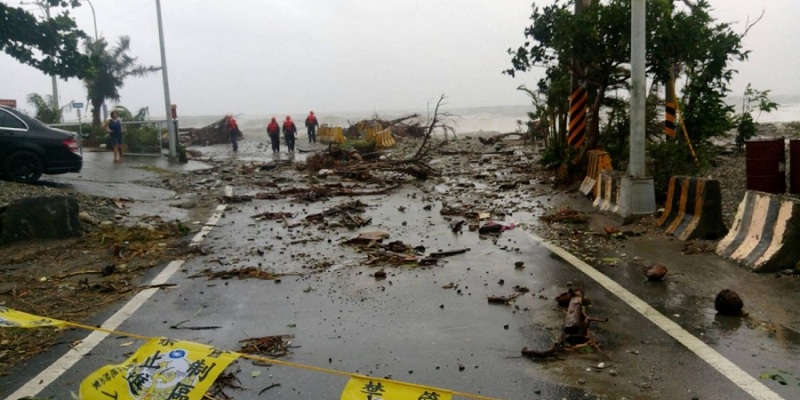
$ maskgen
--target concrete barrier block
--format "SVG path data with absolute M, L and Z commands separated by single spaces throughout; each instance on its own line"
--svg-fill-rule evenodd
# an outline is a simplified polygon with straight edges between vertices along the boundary
M 682 240 L 691 240 L 695 239 L 714 240 L 724 236 L 729 232 L 722 219 L 722 206 L 720 185 L 719 181 L 695 177 L 683 176 L 674 176 L 670 178 L 664 212 L 659 220 L 658 225 L 665 228 L 666 232 Z
M 606 211 L 617 214 L 620 201 L 620 192 L 622 177 L 624 173 L 618 171 L 604 170 L 599 173 L 597 185 L 598 196 L 594 199 L 593 206 L 602 211 Z
M 717 245 L 716 252 L 720 255 L 740 263 L 756 272 L 774 272 L 794 267 L 800 259 L 800 201 L 785 196 L 753 191 L 747 191 L 744 198 L 740 204 L 731 230 Z
M 607 170 L 612 170 L 611 160 L 610 155 L 605 151 L 596 149 L 587 151 L 588 157 L 588 166 L 586 178 L 584 182 L 591 180 L 592 187 L 591 188 L 592 193 L 595 198 L 599 196 L 599 188 L 597 184 L 601 172 Z M 588 189 L 584 194 L 588 195 Z
M 68 196 L 50 196 L 48 197 L 35 197 L 22 199 L 12 202 L 0 211 L 0 244 L 7 244 L 23 240 L 38 239 L 57 239 L 73 237 L 81 235 L 82 231 L 79 219 L 79 205 L 75 198 Z

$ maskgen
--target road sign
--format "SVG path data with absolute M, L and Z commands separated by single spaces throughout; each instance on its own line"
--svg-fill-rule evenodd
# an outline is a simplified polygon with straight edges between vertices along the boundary
M 74 102 L 72 104 L 72 108 L 77 109 L 82 109 L 84 107 L 84 103 Z
M 4 105 L 12 108 L 16 108 L 17 104 L 16 100 L 10 99 L 0 99 L 0 105 Z

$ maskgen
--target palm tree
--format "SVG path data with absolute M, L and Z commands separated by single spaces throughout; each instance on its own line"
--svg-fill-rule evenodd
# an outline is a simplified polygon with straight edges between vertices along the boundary
M 47 124 L 57 123 L 61 122 L 61 110 L 57 109 L 52 95 L 47 95 L 44 97 L 37 93 L 30 93 L 27 98 L 28 103 L 32 105 L 36 110 L 35 118 Z
M 106 99 L 116 102 L 120 100 L 119 90 L 124 86 L 124 80 L 131 76 L 142 76 L 162 69 L 155 66 L 141 66 L 136 63 L 138 58 L 129 56 L 130 44 L 130 36 L 120 36 L 118 43 L 112 48 L 108 49 L 108 44 L 104 37 L 97 40 L 88 39 L 85 43 L 86 51 L 90 59 L 90 70 L 86 75 L 83 80 L 88 92 L 87 96 L 91 107 L 93 131 L 98 131 L 101 125 L 100 114 L 100 108 Z
M 133 114 L 127 107 L 120 105 L 116 105 L 113 110 L 117 111 L 121 119 L 125 121 L 145 121 L 149 114 L 149 107 L 143 107 L 138 110 L 136 114 Z

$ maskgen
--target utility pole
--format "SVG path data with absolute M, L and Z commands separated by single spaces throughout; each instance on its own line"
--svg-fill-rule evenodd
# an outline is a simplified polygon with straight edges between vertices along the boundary
M 581 85 L 577 75 L 579 71 L 584 71 L 585 66 L 578 63 L 578 49 L 573 49 L 570 70 L 570 83 L 569 110 L 566 143 L 576 149 L 580 149 L 585 147 L 584 143 L 586 135 L 586 122 L 587 118 L 586 105 L 588 98 L 586 89 Z M 574 17 L 576 18 L 582 13 L 584 9 L 591 5 L 592 0 L 575 0 L 574 9 Z M 579 152 L 573 161 L 576 162 L 582 157 L 583 152 Z
M 655 196 L 653 178 L 646 176 L 645 159 L 645 137 L 646 63 L 646 31 L 645 20 L 646 0 L 632 0 L 631 7 L 631 88 L 630 119 L 630 157 L 627 171 L 621 182 L 619 213 L 625 218 L 655 214 Z
M 59 102 L 58 90 L 57 79 L 56 75 L 51 75 L 52 82 L 53 100 L 53 104 L 54 110 L 60 111 Z M 35 2 L 44 10 L 46 17 L 49 22 L 50 19 L 50 8 L 49 4 L 43 1 Z M 63 116 L 60 116 L 61 122 L 63 122 Z
M 176 149 L 177 133 L 174 124 L 172 123 L 172 112 L 169 88 L 167 65 L 165 50 L 161 11 L 160 0 L 156 0 L 158 25 L 162 67 L 162 74 L 164 90 L 166 116 L 168 131 L 169 157 L 169 162 L 177 162 L 177 147 Z

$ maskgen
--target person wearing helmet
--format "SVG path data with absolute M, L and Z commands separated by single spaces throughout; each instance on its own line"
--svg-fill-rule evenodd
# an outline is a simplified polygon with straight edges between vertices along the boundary
M 287 115 L 283 124 L 282 128 L 284 136 L 285 141 L 288 149 L 288 152 L 292 153 L 294 152 L 294 148 L 297 130 L 295 125 L 293 121 L 289 115 Z
M 272 117 L 270 122 L 268 124 L 266 129 L 271 141 L 271 145 L 273 153 L 279 153 L 280 137 L 280 128 L 277 122 L 275 117 Z
M 307 128 L 309 143 L 316 143 L 316 130 L 319 125 L 318 121 L 313 111 L 310 111 L 305 121 L 305 125 Z

